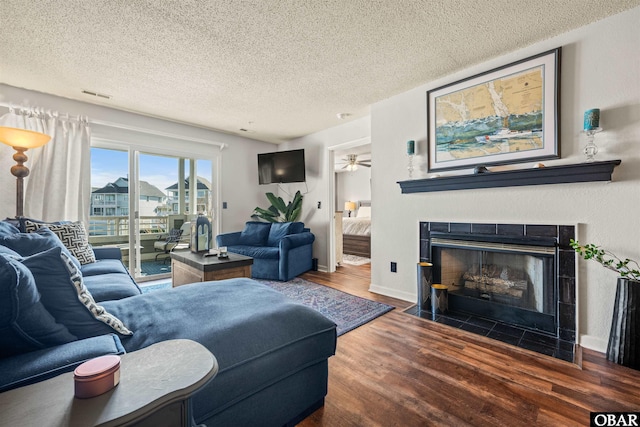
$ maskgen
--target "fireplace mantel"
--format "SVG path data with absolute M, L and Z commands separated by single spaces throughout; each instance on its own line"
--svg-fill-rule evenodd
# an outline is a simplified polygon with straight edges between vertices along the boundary
M 469 189 L 489 188 L 554 184 L 599 181 L 611 181 L 614 168 L 621 163 L 621 160 L 604 161 L 555 166 L 485 173 L 399 181 L 402 193 L 411 193 L 445 191 Z

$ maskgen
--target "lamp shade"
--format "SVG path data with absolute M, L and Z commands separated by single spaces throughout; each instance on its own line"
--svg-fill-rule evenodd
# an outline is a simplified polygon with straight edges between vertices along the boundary
M 344 210 L 349 211 L 354 211 L 356 208 L 356 204 L 355 202 L 347 201 L 344 205 Z
M 40 147 L 46 144 L 51 138 L 49 135 L 34 131 L 9 127 L 0 127 L 0 142 L 13 147 L 27 149 Z

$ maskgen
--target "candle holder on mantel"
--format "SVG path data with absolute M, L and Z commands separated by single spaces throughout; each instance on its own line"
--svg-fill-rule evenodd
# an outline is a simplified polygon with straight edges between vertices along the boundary
M 408 175 L 409 179 L 412 179 L 412 176 L 414 168 L 413 163 L 413 159 L 415 155 L 411 154 L 409 155 L 408 156 L 408 167 L 407 165 Z
M 595 135 L 603 130 L 602 128 L 598 127 L 592 129 L 584 130 L 583 132 L 586 136 L 587 142 L 583 150 L 583 151 L 586 156 L 586 162 L 591 162 L 595 161 L 595 156 L 598 152 L 598 146 L 594 143 Z
M 414 140 L 410 140 L 408 141 L 407 142 L 407 148 L 408 164 L 407 168 L 409 177 L 409 179 L 412 179 L 412 176 L 414 168 L 413 163 L 413 159 L 415 155 L 415 142 Z
M 586 162 L 593 162 L 598 151 L 598 148 L 594 142 L 595 135 L 603 130 L 599 125 L 600 123 L 600 109 L 596 108 L 585 111 L 584 116 L 584 128 L 583 132 L 587 135 L 587 143 L 583 150 L 584 153 L 587 157 Z

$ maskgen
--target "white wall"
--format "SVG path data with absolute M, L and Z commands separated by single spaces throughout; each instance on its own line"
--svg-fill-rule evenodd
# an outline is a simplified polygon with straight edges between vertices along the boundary
M 370 136 L 370 118 L 367 116 L 336 127 L 330 128 L 289 142 L 280 146 L 278 150 L 285 150 L 301 148 L 305 148 L 306 178 L 306 185 L 300 184 L 282 186 L 286 188 L 290 186 L 294 193 L 299 188 L 304 195 L 302 216 L 301 220 L 309 227 L 316 237 L 313 248 L 313 256 L 318 258 L 319 269 L 325 270 L 327 266 L 329 223 L 333 216 L 333 212 L 330 208 L 329 193 L 329 174 L 334 174 L 333 169 L 334 165 L 328 162 L 328 147 L 358 140 Z M 321 209 L 317 208 L 317 202 L 321 202 Z
M 640 43 L 640 7 L 629 11 L 429 83 L 373 105 L 370 119 L 365 118 L 304 137 L 288 144 L 287 148 L 307 148 L 307 159 L 309 191 L 305 199 L 305 215 L 317 238 L 313 251 L 321 265 L 326 265 L 328 223 L 331 217 L 328 211 L 312 211 L 317 200 L 326 201 L 329 178 L 326 173 L 327 147 L 370 136 L 372 143 L 372 164 L 385 166 L 372 168 L 372 277 L 371 290 L 411 301 L 416 301 L 415 266 L 419 256 L 418 225 L 419 221 L 438 221 L 579 224 L 579 240 L 599 244 L 623 257 L 640 258 L 640 215 L 636 212 L 640 202 L 640 60 L 637 48 Z M 584 144 L 581 134 L 583 113 L 588 108 L 601 108 L 601 123 L 605 130 L 596 140 L 600 150 L 596 159 L 621 159 L 611 183 L 581 183 L 402 195 L 397 181 L 407 180 L 406 140 L 413 139 L 417 142 L 417 178 L 426 176 L 426 91 L 551 49 L 562 46 L 561 79 L 561 159 L 544 162 L 548 165 L 579 163 L 585 158 L 581 151 Z M 616 274 L 592 262 L 578 261 L 578 330 L 581 345 L 600 351 L 606 350 L 615 292 Z M 390 273 L 390 261 L 398 262 L 398 273 Z M 528 167 L 530 163 L 513 167 Z
M 141 147 L 154 147 L 204 158 L 219 155 L 221 166 L 221 192 L 219 202 L 226 201 L 228 205 L 228 210 L 217 209 L 221 219 L 221 231 L 234 231 L 241 230 L 256 206 L 265 205 L 264 189 L 258 185 L 257 166 L 257 153 L 277 150 L 277 145 L 253 140 L 197 127 L 113 109 L 0 84 L 0 102 L 17 106 L 30 106 L 76 115 L 87 115 L 90 120 L 114 123 L 120 127 L 92 124 L 92 138 L 108 141 L 123 142 Z M 4 190 L 0 194 L 0 217 L 11 217 L 15 215 L 15 179 L 8 170 L 15 163 L 11 158 L 14 150 L 0 143 L 0 185 Z M 144 133 L 122 127 L 140 128 L 183 137 L 187 140 Z M 228 145 L 221 152 L 218 147 L 212 144 L 188 141 L 189 137 Z M 5 107 L 0 107 L 0 116 L 9 110 Z
M 373 168 L 372 208 L 375 218 L 372 225 L 372 290 L 412 301 L 416 299 L 415 266 L 419 256 L 418 221 L 492 222 L 544 224 L 580 224 L 578 239 L 599 244 L 623 257 L 640 258 L 640 124 L 640 30 L 640 7 L 629 11 L 435 81 L 373 105 L 371 115 L 372 161 L 374 165 L 385 164 L 384 168 Z M 584 110 L 591 108 L 601 108 L 601 123 L 605 131 L 597 136 L 596 141 L 601 150 L 596 159 L 622 159 L 611 183 L 586 183 L 455 191 L 402 195 L 396 182 L 407 179 L 405 140 L 416 139 L 418 155 L 426 152 L 426 91 L 562 45 L 561 90 L 561 160 L 543 162 L 548 165 L 584 162 L 585 158 L 581 151 L 584 141 L 580 135 Z M 606 350 L 617 275 L 592 262 L 580 261 L 579 265 L 578 294 L 579 333 L 582 345 L 601 351 Z M 423 177 L 427 160 L 421 155 L 417 160 Z M 397 262 L 397 273 L 390 273 L 390 261 Z M 523 164 L 516 167 L 529 167 L 533 164 Z
M 356 202 L 364 200 L 371 200 L 371 168 L 359 166 L 357 170 L 352 172 L 344 172 L 336 173 L 336 211 L 343 211 L 345 202 L 350 201 Z M 342 216 L 348 216 L 345 210 Z M 355 216 L 356 212 L 354 211 L 351 216 Z

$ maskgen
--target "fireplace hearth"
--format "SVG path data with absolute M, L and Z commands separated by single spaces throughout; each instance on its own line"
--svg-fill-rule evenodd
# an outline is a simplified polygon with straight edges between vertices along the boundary
M 570 239 L 575 238 L 575 226 L 562 225 L 492 224 L 429 222 L 420 222 L 420 261 L 433 263 L 433 282 L 448 286 L 449 302 L 449 313 L 434 315 L 430 314 L 430 305 L 424 300 L 413 309 L 413 314 L 566 360 L 573 361 L 576 340 L 575 255 L 569 244 Z

